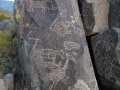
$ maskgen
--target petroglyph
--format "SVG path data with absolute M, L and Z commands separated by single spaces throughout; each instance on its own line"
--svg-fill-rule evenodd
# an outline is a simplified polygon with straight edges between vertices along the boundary
M 46 80 L 49 81 L 53 81 L 53 85 L 50 87 L 52 88 L 62 79 L 64 78 L 65 74 L 69 61 L 67 58 L 63 66 L 60 66 L 63 64 L 61 64 L 63 59 L 65 59 L 65 52 L 64 54 L 63 50 L 59 50 L 45 49 L 34 49 L 30 55 L 29 57 L 30 57 L 32 63 L 37 67 L 39 64 L 39 68 L 38 69 L 42 76 L 40 76 L 44 78 L 42 78 L 45 82 Z M 60 58 L 59 63 L 56 63 L 57 57 L 58 55 L 62 57 Z M 48 73 L 46 70 L 46 69 L 50 71 Z
M 64 41 L 64 47 L 66 50 L 79 49 L 80 49 L 80 44 L 76 43 L 76 42 Z
M 44 58 L 52 59 L 55 60 L 57 56 L 58 55 L 59 55 L 63 58 L 65 57 L 63 56 L 64 54 L 63 50 L 58 50 L 46 49 L 40 49 L 40 55 Z
M 58 8 L 61 7 L 57 17 L 52 24 L 51 23 L 50 29 L 55 32 L 58 36 L 73 35 L 75 34 L 80 35 L 84 35 L 83 26 L 81 21 L 80 23 L 80 17 L 79 8 L 77 6 L 75 1 L 73 0 L 71 0 L 71 3 L 68 3 L 68 6 L 68 7 L 67 6 L 66 8 L 64 4 L 60 3 L 58 3 Z M 69 14 L 68 16 L 69 10 L 66 9 L 68 8 L 69 7 L 73 12 L 73 14 Z
M 53 86 L 52 85 L 51 90 L 55 85 L 56 87 L 56 85 L 59 81 L 65 77 L 65 73 L 68 66 L 69 60 L 67 58 L 66 61 L 64 65 L 65 66 L 61 68 L 61 67 L 58 68 L 54 70 L 50 73 L 50 80 L 54 81 Z
M 77 80 L 81 79 L 85 81 L 90 87 L 91 89 L 91 84 L 87 83 L 89 78 L 91 78 L 91 73 L 86 73 L 84 69 L 85 63 L 84 65 L 84 58 L 83 58 L 85 53 L 84 48 L 85 45 L 86 47 L 86 43 L 85 36 L 82 21 L 80 21 L 80 14 L 77 13 L 79 13 L 77 4 L 74 4 L 77 0 L 74 2 L 74 0 L 23 0 L 24 7 L 20 6 L 17 7 L 19 8 L 21 13 L 20 12 L 21 17 L 18 24 L 19 25 L 18 29 L 24 32 L 19 33 L 18 31 L 18 34 L 22 34 L 21 38 L 23 37 L 22 43 L 18 43 L 20 56 L 20 61 L 23 68 L 22 68 L 24 75 L 26 83 L 26 84 L 31 87 L 27 87 L 34 90 L 40 89 L 53 90 L 61 89 L 62 90 L 67 90 L 71 85 L 71 90 L 80 90 L 84 89 L 84 85 L 80 84 L 82 86 L 79 86 L 79 82 Z M 89 62 L 90 58 L 88 57 L 85 61 Z M 88 52 L 85 56 L 89 56 L 89 55 L 88 49 L 86 52 Z M 88 72 L 91 69 L 89 68 Z M 82 88 L 78 88 L 78 86 L 80 87 Z M 93 73 L 92 76 L 94 76 Z M 21 0 L 16 0 L 19 1 Z
M 51 86 L 50 90 L 51 90 L 57 85 L 59 81 L 63 79 L 65 77 L 65 73 L 68 66 L 69 60 L 71 60 L 76 64 L 77 62 L 75 58 L 70 54 L 69 53 L 65 53 L 63 50 L 59 50 L 45 49 L 34 49 L 30 56 L 31 62 L 35 64 L 34 65 L 37 67 L 38 65 L 39 67 L 38 69 L 40 73 L 43 73 L 42 79 L 45 81 L 53 81 L 53 84 Z M 59 58 L 59 62 L 57 64 L 56 61 L 58 58 L 59 55 L 61 58 Z M 62 65 L 63 60 L 65 60 L 65 62 L 63 66 Z M 49 71 L 48 73 L 46 70 L 46 69 Z M 80 87 L 83 88 L 84 88 L 84 86 Z M 77 84 L 75 86 L 79 84 L 77 82 Z M 80 90 L 82 90 L 81 88 Z M 86 90 L 88 90 L 87 88 Z
M 68 53 L 66 53 L 66 57 L 68 60 L 72 60 L 76 65 L 77 63 L 77 62 L 75 58 L 75 57 Z
M 54 25 L 56 26 L 51 26 L 51 30 L 55 32 L 57 32 L 55 33 L 59 36 L 65 36 L 67 34 L 71 35 L 74 34 L 78 34 L 83 35 L 84 32 L 79 29 L 80 28 L 76 28 L 72 22 L 64 22 L 66 23 L 62 22 L 59 22 Z
M 52 2 L 53 4 L 53 0 L 40 0 L 38 1 L 30 0 L 30 6 L 29 10 L 30 12 L 34 12 L 35 7 L 36 8 L 41 9 L 42 13 L 44 13 L 48 10 L 56 10 L 57 8 L 58 7 L 53 6 Z M 52 4 L 51 5 L 51 7 L 49 7 L 48 3 Z
M 32 46 L 33 48 L 31 49 L 35 49 L 36 48 L 38 43 L 41 43 L 41 40 L 39 39 L 29 37 L 29 38 L 25 40 L 27 42 L 25 42 L 28 46 Z M 35 43 L 30 43 L 30 42 L 34 42 Z
M 64 55 L 65 53 L 63 52 L 63 50 L 52 50 L 52 49 L 35 49 L 32 51 L 35 52 L 34 56 L 33 55 L 30 55 L 30 58 L 32 56 L 32 59 L 33 57 L 36 57 L 37 62 L 41 61 L 41 63 L 44 62 L 44 67 L 47 67 L 47 68 L 50 67 L 51 68 L 53 66 L 53 67 L 57 67 L 58 68 L 58 67 L 60 68 L 61 65 L 61 60 L 64 59 L 65 57 Z M 60 62 L 58 64 L 55 65 L 56 62 L 57 56 L 60 56 L 61 58 L 60 58 Z M 42 58 L 42 61 L 41 60 L 40 58 Z M 40 57 L 40 58 L 37 58 L 37 57 Z M 37 60 L 37 59 L 40 59 L 40 60 Z M 35 51 L 36 50 L 36 52 Z M 43 65 L 43 64 L 42 65 Z M 50 65 L 51 64 L 51 65 Z

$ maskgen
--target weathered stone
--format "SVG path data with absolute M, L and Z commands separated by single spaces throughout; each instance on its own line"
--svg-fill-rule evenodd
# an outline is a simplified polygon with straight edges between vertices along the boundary
M 85 30 L 87 36 L 92 35 L 96 33 L 98 33 L 103 31 L 109 28 L 108 23 L 109 6 L 109 3 L 106 1 L 108 0 L 79 0 L 81 4 L 80 8 L 81 10 L 83 22 Z
M 92 40 L 91 38 L 92 43 L 93 51 L 96 65 L 97 71 L 99 75 L 99 79 L 101 83 L 106 89 L 103 90 L 120 90 L 120 29 L 114 28 L 112 29 L 107 31 L 99 34 L 95 36 L 93 36 Z
M 80 8 L 81 10 L 82 16 L 81 14 L 83 22 L 85 30 L 86 35 L 91 35 L 92 33 L 92 31 L 94 27 L 95 23 L 95 19 L 93 13 L 92 3 L 88 3 L 84 1 L 79 3 L 79 6 L 81 6 Z M 79 0 L 79 1 L 80 1 L 80 0 Z M 81 5 L 80 4 L 81 3 Z
M 119 19 L 120 15 L 120 0 L 108 0 L 110 4 L 109 18 L 109 24 L 110 28 L 115 27 L 120 28 L 120 17 Z
M 20 15 L 18 22 L 19 23 L 17 27 L 19 27 L 18 31 L 19 39 L 19 54 L 21 64 L 25 70 L 24 74 L 26 78 L 26 82 L 28 86 L 34 90 L 98 90 L 97 82 L 96 81 L 93 68 L 90 57 L 85 37 L 83 25 L 81 20 L 77 3 L 77 0 L 16 0 L 16 5 Z
M 14 83 L 13 74 L 9 74 L 5 75 L 1 80 L 0 78 L 0 90 L 14 90 Z

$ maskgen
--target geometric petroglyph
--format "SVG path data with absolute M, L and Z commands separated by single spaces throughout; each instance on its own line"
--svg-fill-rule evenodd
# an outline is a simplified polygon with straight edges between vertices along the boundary
M 64 54 L 63 50 L 58 50 L 46 49 L 40 49 L 40 52 L 39 52 L 42 57 L 44 58 L 51 59 L 55 60 L 57 57 L 57 55 L 61 56 L 61 58 L 64 58 Z
M 80 49 L 80 44 L 76 43 L 76 42 L 64 41 L 64 47 L 66 50 L 79 49 Z
M 28 37 L 25 41 L 27 42 L 25 43 L 29 46 L 30 46 L 34 47 L 31 49 L 35 49 L 37 47 L 38 43 L 41 43 L 41 40 L 39 39 Z M 35 42 L 33 44 L 29 42 Z M 28 36 L 28 35 L 27 34 L 27 36 Z M 40 48 L 40 45 L 39 46 Z
M 62 23 L 64 22 L 60 22 L 56 24 L 55 25 L 52 29 L 52 25 L 51 28 L 51 30 L 55 32 L 57 32 L 55 33 L 59 36 L 65 36 L 67 34 L 71 34 L 69 35 L 76 34 L 82 34 L 82 36 L 84 32 L 78 28 L 77 28 L 73 25 L 74 24 L 70 22 Z

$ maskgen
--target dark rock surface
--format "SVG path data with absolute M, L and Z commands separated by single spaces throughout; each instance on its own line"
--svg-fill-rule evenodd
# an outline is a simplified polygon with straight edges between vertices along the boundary
M 16 17 L 17 26 L 19 41 L 19 56 L 21 64 L 23 67 L 23 72 L 27 86 L 29 86 L 26 88 L 32 88 L 32 90 L 98 90 L 98 88 L 94 73 L 93 67 L 91 61 L 85 36 L 84 31 L 83 25 L 81 20 L 77 3 L 77 0 L 16 0 L 15 6 L 16 10 L 15 13 L 18 14 L 19 18 Z
M 109 17 L 109 24 L 110 28 L 115 27 L 120 28 L 120 17 L 119 19 L 120 15 L 120 0 L 108 0 L 110 4 Z
M 109 28 L 108 23 L 109 7 L 109 2 L 108 4 L 107 0 L 78 0 L 79 2 L 79 6 L 82 14 L 82 18 L 85 30 L 87 36 L 93 35 L 100 32 L 104 31 Z
M 99 80 L 103 86 L 105 88 L 101 90 L 120 90 L 120 29 L 116 28 L 114 28 L 112 29 L 107 31 L 99 34 L 95 36 L 94 35 L 92 39 L 91 40 L 93 49 L 94 57 L 96 65 L 97 71 L 99 75 Z
M 79 5 L 81 12 L 82 16 L 81 14 L 83 22 L 86 34 L 86 35 L 90 35 L 88 34 L 92 33 L 92 31 L 94 27 L 95 23 L 95 19 L 93 14 L 93 10 L 92 3 L 88 3 L 84 0 L 77 0 L 79 1 Z

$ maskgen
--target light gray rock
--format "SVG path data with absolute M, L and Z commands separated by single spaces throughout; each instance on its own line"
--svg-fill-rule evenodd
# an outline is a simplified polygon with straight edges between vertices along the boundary
M 9 74 L 5 75 L 1 80 L 0 78 L 0 90 L 14 90 L 14 81 L 13 74 Z
M 80 4 L 81 3 L 80 7 L 82 14 L 82 18 L 85 30 L 87 36 L 102 32 L 108 29 L 109 29 L 108 21 L 109 9 L 109 4 L 107 0 L 79 0 Z

